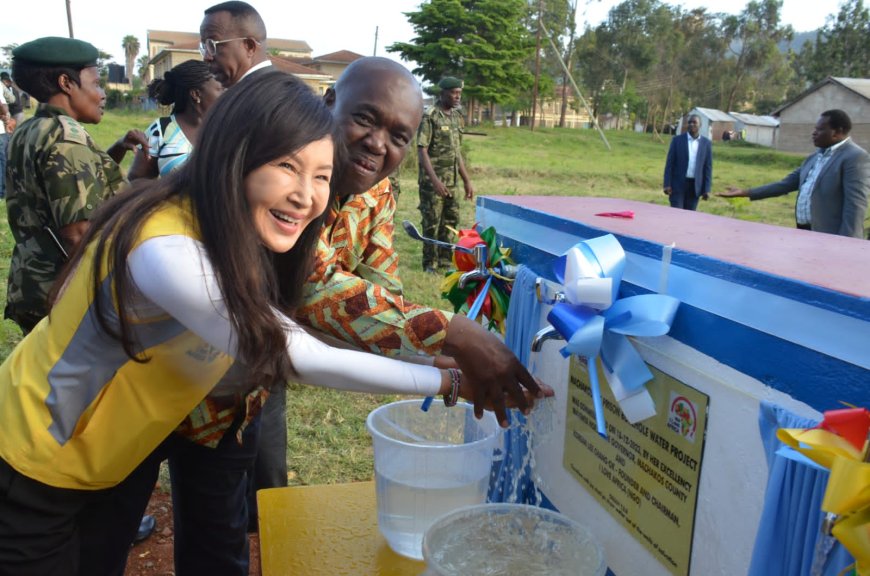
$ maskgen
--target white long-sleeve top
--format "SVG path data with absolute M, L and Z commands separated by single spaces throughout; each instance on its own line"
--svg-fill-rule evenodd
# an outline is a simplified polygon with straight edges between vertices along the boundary
M 189 236 L 171 235 L 148 239 L 131 252 L 128 258 L 130 274 L 143 300 L 136 305 L 140 313 L 153 306 L 173 317 L 216 349 L 236 358 L 237 342 L 213 268 L 201 243 Z M 434 367 L 395 360 L 358 351 L 332 347 L 309 334 L 291 319 L 276 310 L 276 314 L 287 329 L 287 350 L 299 380 L 309 384 L 358 392 L 433 395 L 440 391 L 441 372 Z

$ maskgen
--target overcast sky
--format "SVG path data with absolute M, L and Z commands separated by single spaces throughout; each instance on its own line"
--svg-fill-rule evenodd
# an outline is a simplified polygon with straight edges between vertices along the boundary
M 378 28 L 377 54 L 386 56 L 385 47 L 396 41 L 409 41 L 414 34 L 403 12 L 416 11 L 420 0 L 318 0 L 294 2 L 286 0 L 255 0 L 250 2 L 263 16 L 270 37 L 303 40 L 310 44 L 314 57 L 344 49 L 370 56 L 375 49 L 375 32 Z M 104 0 L 71 0 L 74 36 L 90 42 L 123 64 L 122 38 L 130 34 L 138 36 L 141 46 L 140 55 L 146 52 L 146 30 L 164 30 L 198 32 L 204 9 L 218 2 L 199 2 L 188 0 L 150 0 L 146 2 L 109 3 Z M 27 0 L 13 4 L 17 7 L 0 19 L 0 45 L 20 44 L 41 36 L 68 36 L 65 0 Z M 782 19 L 800 32 L 824 26 L 826 16 L 838 12 L 838 0 L 783 0 Z M 618 4 L 620 0 L 580 0 L 582 14 L 578 14 L 579 29 L 596 24 L 605 19 L 610 8 Z M 703 6 L 711 12 L 738 13 L 747 3 L 742 0 L 672 0 L 667 3 L 688 8 Z

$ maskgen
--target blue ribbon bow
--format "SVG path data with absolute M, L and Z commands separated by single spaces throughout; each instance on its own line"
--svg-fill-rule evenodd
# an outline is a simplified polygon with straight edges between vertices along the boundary
M 561 351 L 564 358 L 574 354 L 587 360 L 596 418 L 597 432 L 606 438 L 606 431 L 596 361 L 600 357 L 606 378 L 628 421 L 633 423 L 655 415 L 655 406 L 644 384 L 654 377 L 627 337 L 648 337 L 668 334 L 680 300 L 660 293 L 618 299 L 618 291 L 625 265 L 625 254 L 618 240 L 611 234 L 578 243 L 561 256 L 554 265 L 555 276 L 565 287 L 565 302 L 556 303 L 547 318 L 550 323 L 568 343 Z

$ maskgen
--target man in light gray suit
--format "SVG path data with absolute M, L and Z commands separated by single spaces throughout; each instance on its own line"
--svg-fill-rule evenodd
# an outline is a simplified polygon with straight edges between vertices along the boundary
M 821 114 L 812 133 L 813 143 L 819 149 L 807 158 L 800 167 L 780 181 L 747 190 L 728 188 L 727 192 L 716 194 L 723 197 L 748 197 L 753 200 L 779 196 L 795 191 L 799 191 L 795 211 L 797 228 L 863 239 L 863 223 L 870 193 L 870 154 L 849 139 L 852 124 L 850 118 L 843 110 L 827 110 Z

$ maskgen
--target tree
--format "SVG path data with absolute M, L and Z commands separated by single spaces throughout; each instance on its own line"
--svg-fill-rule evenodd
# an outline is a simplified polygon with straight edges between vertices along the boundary
M 386 48 L 388 52 L 399 53 L 403 59 L 414 62 L 418 65 L 413 71 L 433 85 L 446 75 L 456 75 L 466 80 L 465 92 L 472 101 L 476 100 L 486 103 L 506 103 L 517 97 L 518 92 L 527 89 L 530 83 L 530 75 L 524 64 L 530 50 L 528 34 L 523 24 L 526 9 L 525 0 L 427 0 L 421 4 L 418 11 L 405 13 L 416 35 L 410 42 L 392 44 Z
M 399 53 L 404 60 L 415 62 L 418 66 L 413 69 L 414 74 L 422 76 L 425 81 L 435 85 L 444 75 L 461 74 L 463 60 L 470 55 L 470 47 L 465 42 L 465 36 L 472 31 L 468 13 L 462 0 L 429 0 L 422 3 L 418 11 L 405 13 L 416 35 L 410 42 L 397 42 L 385 48 L 388 52 Z
M 140 48 L 139 39 L 132 35 L 128 35 L 123 38 L 122 47 L 125 53 L 126 65 L 125 69 L 128 81 L 128 82 L 132 87 L 134 71 L 134 64 Z
M 863 78 L 870 77 L 870 13 L 862 0 L 846 0 L 840 7 L 839 13 L 828 17 L 825 25 L 819 32 L 814 45 L 810 43 L 805 44 L 798 58 L 798 73 L 807 85 L 823 80 L 828 76 Z
M 150 59 L 147 54 L 143 54 L 137 61 L 137 67 L 138 75 L 146 85 L 151 80 L 149 70 Z
M 561 85 L 561 102 L 559 126 L 564 129 L 568 105 L 569 83 L 568 75 L 572 69 L 573 63 L 575 40 L 577 30 L 576 23 L 576 18 L 578 6 L 578 0 L 567 0 L 564 5 L 566 9 L 562 21 L 565 25 L 564 27 L 567 31 L 568 37 L 562 46 L 563 50 L 561 56 L 565 64 L 567 71 L 563 70 Z
M 529 56 L 532 45 L 531 39 L 523 23 L 526 5 L 524 0 L 478 0 L 468 2 L 469 17 L 474 26 L 474 31 L 466 36 L 466 42 L 471 48 L 463 63 L 463 73 L 468 83 L 466 91 L 473 99 L 490 104 L 504 104 L 516 97 L 517 93 L 530 87 L 532 78 L 523 61 Z
M 751 0 L 739 15 L 726 17 L 723 21 L 722 34 L 728 41 L 734 56 L 730 63 L 732 77 L 727 99 L 724 103 L 726 112 L 734 109 L 739 97 L 745 97 L 754 80 L 772 88 L 770 72 L 779 72 L 785 67 L 786 61 L 777 44 L 783 41 L 790 41 L 793 35 L 791 26 L 781 26 L 780 21 L 780 12 L 783 0 Z M 786 86 L 782 86 L 783 97 Z

